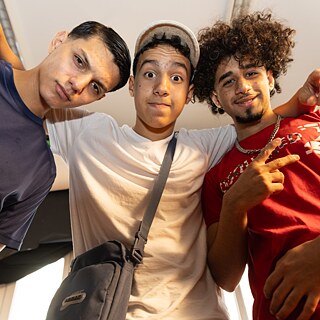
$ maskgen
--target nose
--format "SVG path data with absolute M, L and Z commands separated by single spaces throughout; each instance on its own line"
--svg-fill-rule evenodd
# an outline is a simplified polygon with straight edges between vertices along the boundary
M 169 94 L 169 90 L 170 86 L 169 79 L 166 77 L 164 76 L 160 78 L 159 77 L 154 86 L 154 94 L 162 96 L 165 96 Z
M 88 75 L 82 75 L 80 76 L 71 78 L 70 81 L 71 87 L 74 93 L 77 94 L 81 94 L 86 87 L 88 86 L 91 81 L 91 77 Z
M 242 77 L 238 79 L 237 84 L 236 91 L 237 95 L 239 93 L 246 93 L 250 90 L 251 86 L 250 82 L 246 79 L 243 77 Z

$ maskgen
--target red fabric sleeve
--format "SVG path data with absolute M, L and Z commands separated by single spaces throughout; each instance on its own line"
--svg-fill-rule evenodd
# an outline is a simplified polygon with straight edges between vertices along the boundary
M 220 218 L 220 210 L 221 212 L 223 194 L 220 188 L 218 178 L 216 167 L 214 167 L 205 175 L 202 191 L 202 207 L 204 219 L 208 228 L 212 224 L 218 222 Z

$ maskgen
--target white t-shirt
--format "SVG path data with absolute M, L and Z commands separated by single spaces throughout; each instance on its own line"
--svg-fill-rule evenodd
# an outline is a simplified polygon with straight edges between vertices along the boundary
M 214 282 L 207 266 L 206 228 L 203 220 L 201 208 L 201 189 L 205 173 L 222 158 L 235 142 L 236 134 L 233 125 L 217 129 L 193 130 L 180 129 L 175 154 L 167 182 L 148 236 L 143 262 L 136 269 L 132 293 L 129 304 L 127 319 L 190 320 L 208 320 L 229 319 L 219 289 Z M 55 110 L 49 113 L 47 123 L 53 153 L 59 153 L 69 166 L 71 224 L 75 256 L 107 240 L 119 240 L 131 248 L 137 230 L 149 200 L 149 195 L 161 165 L 166 148 L 171 137 L 158 141 L 151 141 L 139 135 L 126 125 L 120 127 L 114 119 L 104 113 L 91 113 L 78 109 L 74 110 Z

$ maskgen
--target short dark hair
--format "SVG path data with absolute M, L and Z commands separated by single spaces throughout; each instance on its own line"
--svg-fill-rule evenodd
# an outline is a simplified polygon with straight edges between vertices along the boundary
M 287 73 L 287 65 L 293 60 L 291 56 L 293 48 L 295 44 L 293 40 L 294 30 L 271 18 L 271 13 L 267 10 L 262 12 L 257 12 L 233 19 L 230 24 L 220 20 L 211 27 L 200 30 L 198 38 L 200 46 L 200 58 L 195 75 L 194 83 L 195 87 L 194 94 L 194 98 L 198 98 L 200 102 L 206 101 L 209 105 L 213 113 L 222 113 L 212 101 L 211 96 L 214 90 L 216 71 L 221 62 L 228 58 L 232 57 L 238 61 L 241 67 L 243 60 L 249 60 L 257 66 L 262 66 L 272 71 L 275 82 L 275 88 L 270 93 L 271 97 L 275 92 L 280 93 L 281 89 L 277 80 L 281 74 Z
M 166 38 L 165 32 L 159 39 L 159 36 L 155 35 L 150 42 L 149 42 L 139 50 L 136 54 L 134 58 L 133 65 L 133 73 L 134 77 L 136 75 L 137 67 L 138 62 L 141 55 L 142 54 L 146 51 L 150 49 L 154 48 L 160 45 L 168 45 L 174 48 L 184 56 L 190 61 L 191 71 L 191 76 L 190 83 L 193 78 L 194 68 L 191 62 L 190 57 L 190 50 L 188 46 L 183 44 L 182 43 L 181 38 L 178 36 L 174 36 L 170 38 Z
M 125 86 L 127 82 L 130 75 L 131 61 L 130 53 L 126 43 L 113 29 L 95 21 L 88 21 L 83 23 L 82 23 L 76 27 L 70 32 L 68 36 L 72 39 L 88 39 L 94 37 L 98 37 L 106 46 L 114 56 L 113 60 L 119 69 L 120 75 L 120 82 L 109 92 L 115 91 Z

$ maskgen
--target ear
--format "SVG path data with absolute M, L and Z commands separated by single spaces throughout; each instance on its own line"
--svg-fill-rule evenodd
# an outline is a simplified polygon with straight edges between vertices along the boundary
M 128 85 L 129 89 L 129 93 L 131 97 L 134 97 L 134 76 L 131 75 L 129 79 L 129 87 Z
M 269 84 L 269 89 L 271 92 L 274 88 L 275 82 L 275 80 L 273 76 L 273 72 L 270 70 L 267 71 L 267 76 Z
M 221 105 L 217 95 L 214 91 L 211 95 L 211 97 L 210 97 L 213 102 L 216 106 L 222 108 L 223 110 L 223 107 Z
M 192 99 L 193 98 L 194 86 L 192 83 L 189 87 L 187 96 L 186 100 L 186 104 L 188 104 Z
M 68 36 L 68 32 L 66 31 L 61 31 L 56 34 L 53 39 L 49 45 L 49 46 L 48 50 L 49 54 L 57 48 L 60 44 L 66 40 Z

